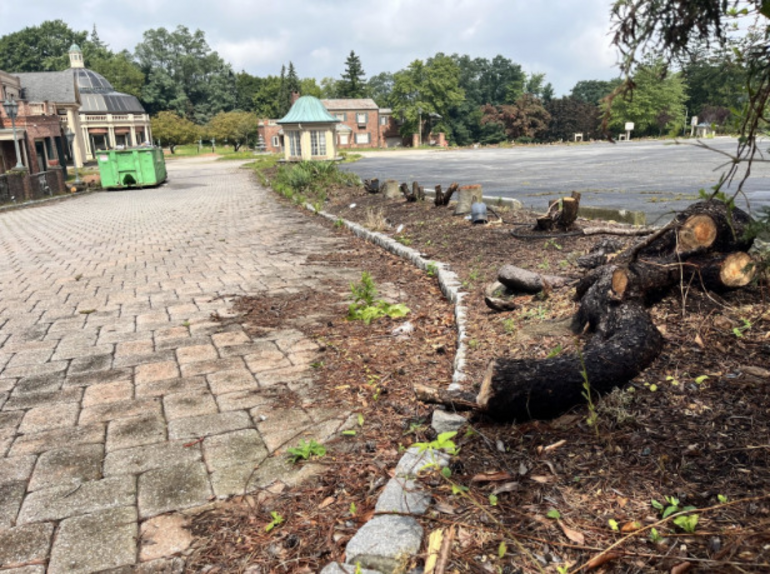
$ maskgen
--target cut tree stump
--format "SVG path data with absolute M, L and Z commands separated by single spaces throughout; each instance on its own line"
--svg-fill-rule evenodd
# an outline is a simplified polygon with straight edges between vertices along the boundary
M 435 185 L 435 193 L 434 204 L 437 206 L 447 206 L 449 203 L 453 194 L 456 192 L 459 186 L 456 182 L 450 185 L 446 192 L 443 192 L 441 185 Z
M 402 183 L 400 187 L 401 193 L 405 198 L 407 202 L 423 201 L 425 197 L 424 192 L 424 188 L 420 186 L 415 180 L 412 184 L 412 188 L 410 192 L 409 186 L 406 183 Z
M 379 193 L 380 187 L 379 179 L 374 178 L 370 180 L 365 178 L 364 182 L 364 187 L 367 192 L 372 194 Z
M 577 218 L 581 194 L 578 192 L 573 191 L 570 197 L 564 197 L 559 200 L 552 200 L 546 213 L 536 218 L 536 223 L 535 230 L 544 231 L 551 231 L 556 227 L 564 231 L 566 231 L 572 228 Z
M 381 186 L 381 192 L 383 196 L 387 199 L 396 199 L 402 196 L 399 188 L 399 184 L 396 180 L 390 179 L 384 182 Z
M 471 213 L 472 205 L 474 203 L 482 202 L 483 198 L 482 185 L 465 185 L 458 188 L 458 201 L 453 215 L 467 215 Z

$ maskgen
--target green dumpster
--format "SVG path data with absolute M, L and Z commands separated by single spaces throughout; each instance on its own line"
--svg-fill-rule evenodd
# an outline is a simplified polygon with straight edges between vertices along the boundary
M 96 152 L 102 187 L 106 189 L 132 187 L 147 187 L 157 185 L 165 181 L 167 176 L 165 162 L 162 149 L 154 147 L 142 147 L 122 150 L 108 150 Z

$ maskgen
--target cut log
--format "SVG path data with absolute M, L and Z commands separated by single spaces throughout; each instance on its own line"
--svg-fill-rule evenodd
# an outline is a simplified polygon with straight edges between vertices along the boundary
M 569 279 L 559 276 L 547 275 L 543 275 L 511 265 L 506 265 L 498 271 L 498 281 L 513 291 L 518 292 L 530 293 L 534 294 L 549 288 L 558 288 L 562 287 L 568 283 Z
M 681 253 L 708 250 L 725 253 L 736 251 L 746 251 L 751 247 L 753 239 L 746 237 L 746 231 L 752 218 L 744 211 L 736 207 L 729 209 L 725 203 L 717 200 L 708 200 L 695 203 L 679 213 L 671 223 L 659 237 L 651 236 L 652 241 L 637 251 L 642 255 L 647 256 L 667 255 L 676 251 Z
M 507 312 L 515 310 L 520 307 L 512 300 L 504 299 L 487 296 L 485 296 L 484 301 L 488 308 L 495 312 Z
M 717 225 L 713 218 L 709 215 L 704 213 L 700 213 L 691 216 L 683 222 L 677 232 L 678 237 L 677 248 L 679 252 L 685 252 L 708 248 L 712 246 L 717 237 L 718 232 Z
M 695 274 L 697 281 L 701 281 L 705 288 L 718 292 L 723 292 L 740 288 L 747 286 L 756 277 L 757 269 L 751 256 L 744 252 L 735 252 L 726 255 L 722 254 L 714 254 L 692 257 L 687 260 L 685 267 L 688 276 Z
M 582 372 L 584 368 L 593 396 L 603 395 L 632 379 L 650 365 L 660 352 L 663 340 L 647 313 L 639 302 L 634 301 L 615 306 L 606 314 L 597 332 L 586 345 L 582 352 L 582 362 L 578 355 L 572 354 L 541 360 L 513 359 L 496 359 L 489 364 L 476 400 L 480 408 L 494 419 L 519 422 L 533 418 L 544 419 L 558 416 L 578 404 L 585 403 Z

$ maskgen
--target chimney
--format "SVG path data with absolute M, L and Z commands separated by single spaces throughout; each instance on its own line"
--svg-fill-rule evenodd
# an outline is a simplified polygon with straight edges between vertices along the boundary
M 296 91 L 293 91 L 291 94 L 291 103 L 294 104 L 300 96 L 300 93 Z

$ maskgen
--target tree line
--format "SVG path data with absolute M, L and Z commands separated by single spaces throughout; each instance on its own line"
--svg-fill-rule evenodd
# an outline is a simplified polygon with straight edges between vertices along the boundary
M 279 73 L 262 77 L 236 71 L 207 44 L 204 32 L 180 26 L 171 31 L 164 28 L 147 30 L 133 52 L 114 52 L 99 37 L 95 27 L 90 33 L 75 31 L 59 19 L 0 37 L 0 69 L 9 72 L 54 71 L 69 67 L 67 51 L 74 42 L 82 48 L 85 66 L 105 76 L 118 91 L 136 95 L 154 119 L 154 134 L 166 134 L 166 141 L 188 142 L 201 137 L 227 139 L 236 146 L 256 139 L 256 118 L 281 118 L 289 109 L 293 92 L 324 98 L 373 98 L 381 108 L 390 108 L 405 139 L 418 131 L 444 131 L 449 142 L 457 144 L 571 140 L 576 132 L 588 139 L 622 132 L 625 122 L 635 122 L 635 135 L 682 134 L 692 116 L 726 130 L 746 98 L 744 65 L 729 46 L 695 46 L 674 72 L 665 73 L 663 62 L 650 58 L 635 69 L 633 98 L 610 97 L 621 85 L 621 80 L 579 80 L 568 95 L 558 98 L 544 74 L 525 72 L 520 65 L 501 55 L 488 59 L 440 52 L 424 60 L 416 59 L 404 69 L 367 77 L 360 58 L 351 50 L 340 78 L 301 78 L 292 62 L 282 66 Z M 602 129 L 602 118 L 611 104 L 611 115 Z

